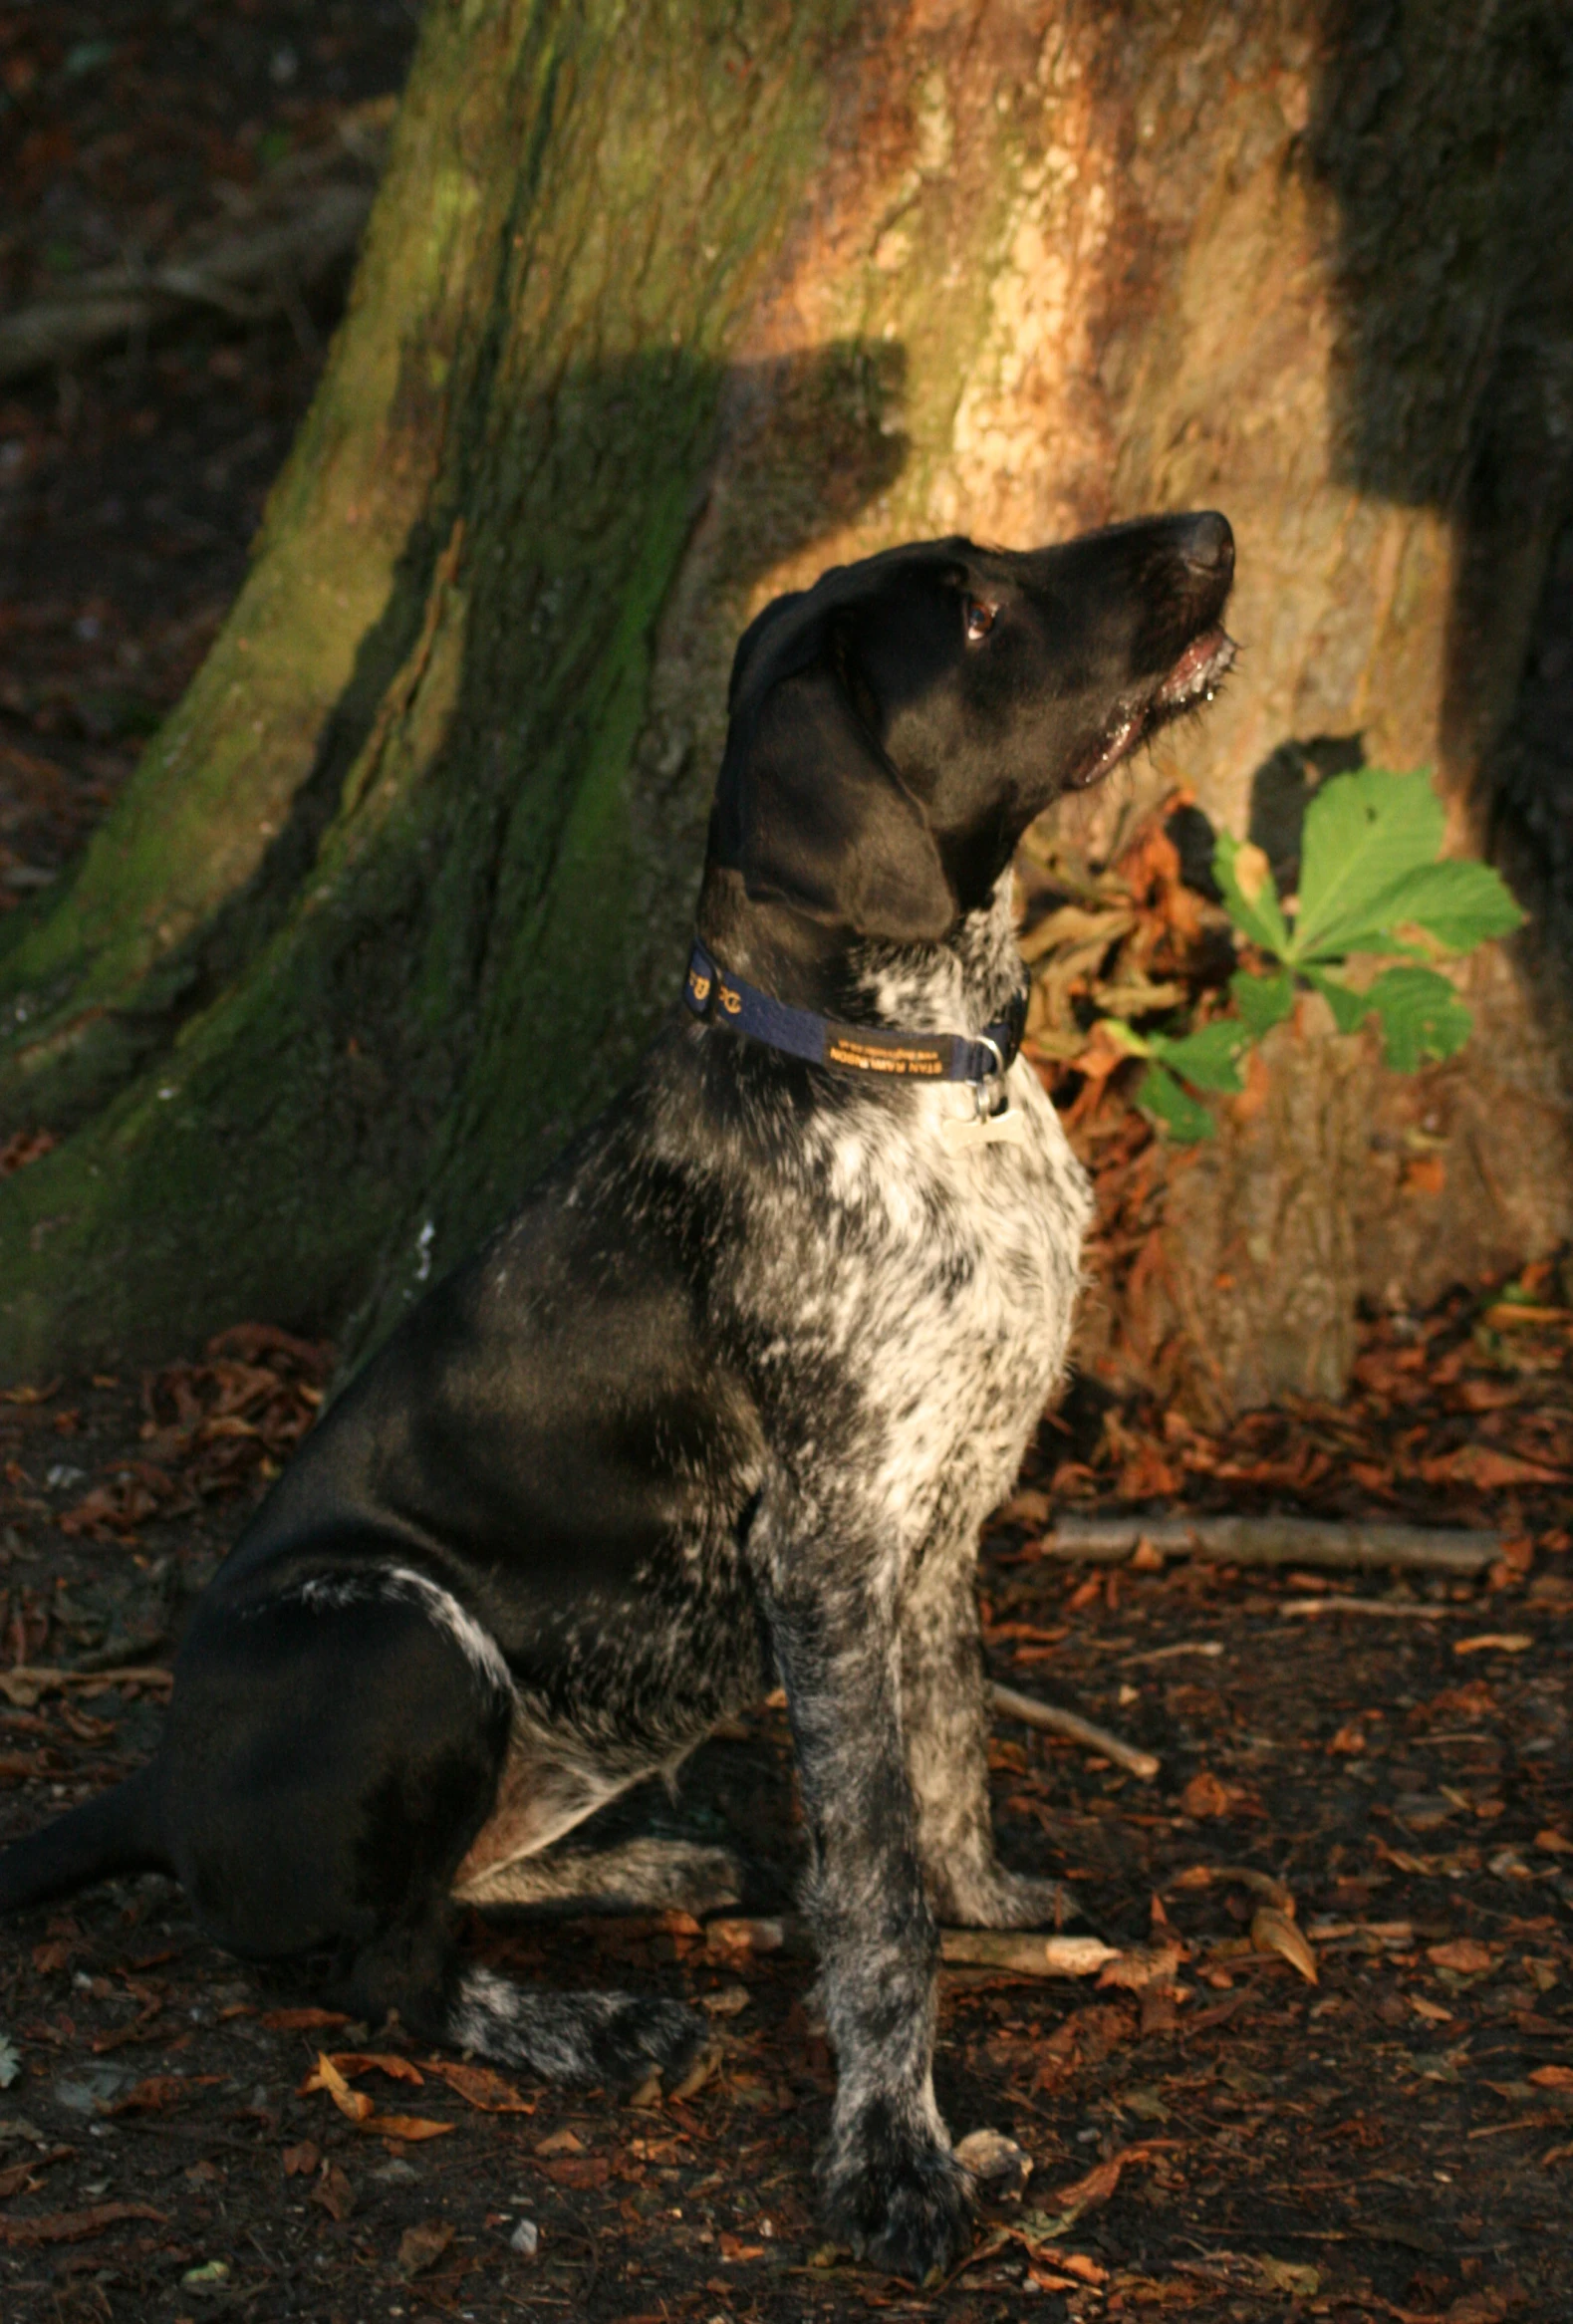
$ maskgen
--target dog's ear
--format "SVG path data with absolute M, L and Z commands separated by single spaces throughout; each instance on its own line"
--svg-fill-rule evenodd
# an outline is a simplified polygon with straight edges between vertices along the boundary
M 959 908 L 923 811 L 882 751 L 856 704 L 845 626 L 833 616 L 820 616 L 792 635 L 778 632 L 772 606 L 745 634 L 734 663 L 732 716 L 718 781 L 712 833 L 716 861 L 741 872 L 747 894 L 755 900 L 784 902 L 819 921 L 850 927 L 862 936 L 900 942 L 933 940 L 952 928 Z

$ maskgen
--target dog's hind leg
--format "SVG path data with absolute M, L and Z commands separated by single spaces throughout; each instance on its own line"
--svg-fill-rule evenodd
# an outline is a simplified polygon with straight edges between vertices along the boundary
M 466 1878 L 463 1867 L 453 1893 L 458 1902 L 479 1906 L 549 1907 L 611 1912 L 680 1910 L 697 1916 L 737 1904 L 743 1890 L 742 1866 L 729 1849 L 676 1839 L 643 1837 L 601 1849 L 557 1849 L 483 1869 Z
M 341 1962 L 330 1997 L 374 2021 L 393 2009 L 416 2032 L 550 2079 L 621 2087 L 648 2082 L 653 2068 L 681 2079 L 708 2040 L 706 2022 L 680 2004 L 615 1992 L 541 1993 L 462 1964 L 452 1947 L 450 1894 L 461 1862 L 494 1810 L 516 1708 L 510 1678 L 497 1648 L 456 1602 L 425 1576 L 365 1564 L 250 1603 L 202 1602 L 182 1650 L 163 1748 L 163 1822 L 174 1867 L 206 1935 L 243 1956 L 277 1959 L 331 1947 Z

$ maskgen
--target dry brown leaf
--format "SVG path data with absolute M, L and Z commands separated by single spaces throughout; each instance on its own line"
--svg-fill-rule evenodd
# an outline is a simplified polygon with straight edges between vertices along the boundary
M 315 2006 L 274 2009 L 259 2018 L 260 2026 L 273 2031 L 300 2031 L 323 2030 L 351 2023 L 347 2014 Z
M 1527 2077 L 1530 2083 L 1539 2088 L 1562 2090 L 1573 2090 L 1573 2066 L 1551 2063 L 1535 2068 Z
M 1163 1945 L 1128 1948 L 1107 1963 L 1098 1978 L 1099 1988 L 1111 1987 L 1132 1990 L 1173 1983 L 1182 1957 L 1182 1947 L 1177 1941 Z
M 1201 1770 L 1187 1782 L 1180 1796 L 1180 1803 L 1183 1813 L 1197 1821 L 1227 1815 L 1230 1807 L 1230 1796 L 1222 1783 L 1211 1771 Z
M 395 2263 L 399 2273 L 408 2280 L 430 2267 L 446 2251 L 456 2232 L 450 2223 L 440 2220 L 430 2220 L 405 2229 L 401 2236 Z
M 103 2232 L 109 2227 L 130 2219 L 145 2219 L 161 2225 L 167 2224 L 167 2216 L 148 2204 L 131 2201 L 108 2201 L 73 2211 L 38 2215 L 25 2218 L 0 2218 L 0 2239 L 10 2244 L 25 2246 L 86 2240 Z
M 307 2140 L 284 2148 L 282 2155 L 282 2166 L 286 2177 L 304 2176 L 309 2177 L 315 2173 L 321 2160 L 320 2151 L 313 2141 Z
M 604 2155 L 588 2155 L 580 2157 L 564 2157 L 541 2164 L 542 2173 L 555 2185 L 573 2190 L 593 2190 L 603 2187 L 610 2176 L 610 2161 Z
M 365 2124 L 374 2112 L 374 2102 L 368 2095 L 352 2090 L 327 2053 L 319 2052 L 316 2065 L 308 2074 L 299 2087 L 298 2096 L 320 2091 L 326 2092 L 340 2112 L 357 2125 Z
M 1436 1966 L 1463 1973 L 1473 1973 L 1491 1968 L 1494 1956 L 1488 1946 L 1475 1939 L 1464 1937 L 1434 1944 L 1428 1947 L 1428 1957 Z
M 161 2110 L 188 2094 L 194 2084 L 179 2076 L 166 2075 L 150 2077 L 140 2081 L 110 2104 L 102 2106 L 100 2112 L 110 2115 Z
M 524 2099 L 503 2077 L 487 2067 L 467 2063 L 428 2059 L 426 2071 L 442 2080 L 471 2106 L 483 2112 L 532 2114 L 536 2101 Z
M 421 2072 L 410 2060 L 393 2053 L 331 2053 L 331 2064 L 348 2080 L 368 2071 L 379 2071 L 394 2079 L 420 2086 L 424 2082 Z
M 585 2143 L 572 2128 L 565 2127 L 545 2137 L 536 2143 L 534 2151 L 537 2156 L 544 2159 L 565 2155 L 583 2155 L 586 2151 Z
M 322 2175 L 312 2189 L 308 2200 L 326 2210 L 337 2222 L 342 2222 L 355 2209 L 355 2195 L 349 2177 L 339 2165 L 327 2161 L 322 2167 Z
M 450 2134 L 458 2127 L 452 2123 L 400 2114 L 389 2115 L 368 2114 L 359 2126 L 367 2132 L 412 2143 L 418 2143 Z
M 1268 1904 L 1256 1909 L 1251 1922 L 1251 1945 L 1259 1952 L 1275 1952 L 1285 1959 L 1310 1983 L 1317 1984 L 1318 1976 L 1315 1954 L 1309 1942 L 1294 1921 L 1285 1913 Z
M 721 2230 L 718 2239 L 720 2256 L 723 2261 L 747 2261 L 764 2257 L 764 2244 L 746 2242 L 731 2231 Z

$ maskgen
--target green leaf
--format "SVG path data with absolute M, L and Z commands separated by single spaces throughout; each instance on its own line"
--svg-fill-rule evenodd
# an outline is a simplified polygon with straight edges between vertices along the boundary
M 1338 1032 L 1348 1034 L 1360 1029 L 1373 1005 L 1369 992 L 1357 991 L 1341 979 L 1309 965 L 1301 969 L 1307 981 L 1328 1001 Z
M 1426 772 L 1401 776 L 1376 768 L 1366 768 L 1328 780 L 1310 803 L 1304 821 L 1298 914 L 1289 956 L 1298 961 L 1336 956 L 1357 947 L 1369 949 L 1374 906 L 1419 868 L 1435 865 L 1444 835 L 1444 812 Z
M 1190 1143 L 1214 1135 L 1214 1124 L 1209 1110 L 1188 1092 L 1177 1078 L 1155 1060 L 1149 1067 L 1136 1093 L 1139 1105 L 1181 1142 Z
M 1247 1029 L 1239 1019 L 1219 1019 L 1187 1035 L 1179 1038 L 1158 1034 L 1149 1037 L 1152 1056 L 1199 1088 L 1235 1094 L 1244 1088 L 1238 1060 L 1250 1037 Z
M 1118 1046 L 1124 1047 L 1131 1056 L 1148 1056 L 1152 1054 L 1151 1042 L 1138 1032 L 1126 1021 L 1113 1015 L 1100 1019 L 1103 1028 Z
M 1482 941 L 1504 936 L 1523 923 L 1524 915 L 1499 874 L 1482 863 L 1447 860 L 1416 868 L 1376 900 L 1369 918 L 1376 940 L 1345 945 L 1345 950 L 1390 948 L 1381 940 L 1390 931 L 1409 922 L 1420 926 L 1452 952 L 1466 952 Z
M 1263 977 L 1238 969 L 1230 977 L 1230 990 L 1240 1018 L 1253 1039 L 1258 1039 L 1289 1015 L 1294 1001 L 1294 978 L 1286 969 Z
M 1213 854 L 1213 871 L 1230 916 L 1239 930 L 1253 943 L 1280 958 L 1288 957 L 1291 941 L 1264 854 L 1258 849 L 1238 841 L 1226 832 L 1218 833 Z
M 1364 997 L 1367 1006 L 1377 1013 L 1383 1029 L 1387 1063 L 1399 1071 L 1412 1072 L 1428 1059 L 1442 1059 L 1453 1055 L 1466 1041 L 1472 1025 L 1471 1014 L 1445 978 L 1434 970 L 1417 967 L 1395 967 L 1378 977 Z

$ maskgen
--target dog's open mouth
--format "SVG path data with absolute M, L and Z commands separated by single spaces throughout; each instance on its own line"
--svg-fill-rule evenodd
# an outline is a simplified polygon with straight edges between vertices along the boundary
M 1202 702 L 1211 699 L 1233 662 L 1238 648 L 1220 625 L 1212 626 L 1191 642 L 1154 690 L 1121 706 L 1094 751 L 1068 780 L 1067 788 L 1082 790 L 1098 782 L 1153 733 Z

